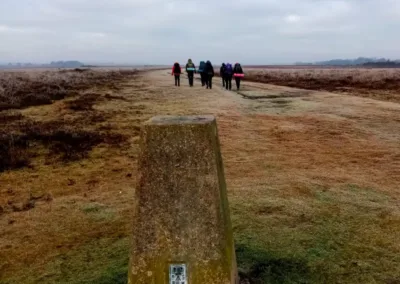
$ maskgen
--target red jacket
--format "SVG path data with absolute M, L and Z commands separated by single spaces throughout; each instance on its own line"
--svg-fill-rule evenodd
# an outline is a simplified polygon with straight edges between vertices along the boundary
M 170 74 L 175 75 L 177 76 L 181 74 L 181 68 L 179 65 L 179 72 L 174 72 L 176 71 L 175 68 L 175 64 L 172 68 L 172 73 Z

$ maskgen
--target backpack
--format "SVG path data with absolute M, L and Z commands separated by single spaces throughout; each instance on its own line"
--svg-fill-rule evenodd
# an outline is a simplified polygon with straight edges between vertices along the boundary
M 204 71 L 205 65 L 206 65 L 204 61 L 201 61 L 199 65 L 199 70 L 200 72 Z
M 235 65 L 235 69 L 234 67 L 235 73 L 243 73 L 243 70 L 240 64 L 238 63 L 236 64 Z
M 225 73 L 226 65 L 225 64 L 221 66 L 220 70 L 220 74 L 222 77 Z
M 206 65 L 204 71 L 209 75 L 214 75 L 213 67 L 211 63 L 212 62 L 207 61 L 209 62 L 206 62 Z
M 179 64 L 180 63 L 175 63 L 174 66 L 174 73 L 177 74 L 181 73 L 181 68 Z
M 228 75 L 232 75 L 233 73 L 233 69 L 231 64 L 229 62 L 227 65 L 226 63 L 225 69 L 225 73 Z

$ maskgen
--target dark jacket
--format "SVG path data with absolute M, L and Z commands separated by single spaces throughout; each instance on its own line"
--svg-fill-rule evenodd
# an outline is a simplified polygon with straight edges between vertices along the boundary
M 220 68 L 220 75 L 222 78 L 225 74 L 224 75 L 225 71 L 225 64 L 223 63 Z
M 206 75 L 210 75 L 212 78 L 214 75 L 214 69 L 210 61 L 207 61 L 205 67 L 204 72 Z
M 203 61 L 201 61 L 199 65 L 199 69 L 198 72 L 200 73 L 204 72 L 205 66 L 207 64 Z
M 236 63 L 233 69 L 233 73 L 236 74 L 242 74 L 244 73 L 242 68 L 240 64 Z

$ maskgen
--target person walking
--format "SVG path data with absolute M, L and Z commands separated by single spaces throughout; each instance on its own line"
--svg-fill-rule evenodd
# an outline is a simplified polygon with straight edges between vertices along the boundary
M 212 79 L 214 76 L 214 69 L 211 62 L 209 61 L 207 61 L 205 66 L 204 71 L 206 82 L 207 89 L 212 89 Z
M 175 86 L 180 86 L 180 82 L 181 68 L 179 63 L 177 62 L 176 61 L 172 68 L 172 75 L 174 75 L 175 79 Z
M 225 87 L 225 63 L 222 63 L 221 67 L 220 68 L 220 77 L 222 78 L 223 88 Z
M 186 65 L 186 71 L 188 75 L 189 82 L 189 86 L 192 87 L 193 87 L 194 81 L 194 74 L 196 71 L 195 65 L 194 64 L 191 59 L 189 59 L 187 64 Z
M 225 77 L 225 84 L 226 90 L 231 90 L 232 86 L 233 66 L 229 63 L 228 62 L 225 66 L 224 79 Z
M 204 87 L 206 82 L 205 77 L 204 69 L 206 64 L 205 61 L 201 61 L 199 65 L 199 68 L 198 72 L 200 73 L 202 85 Z
M 243 78 L 244 74 L 243 70 L 240 64 L 241 63 L 235 63 L 234 70 L 233 68 L 233 73 L 235 78 L 237 90 L 241 89 L 240 88 L 241 79 Z

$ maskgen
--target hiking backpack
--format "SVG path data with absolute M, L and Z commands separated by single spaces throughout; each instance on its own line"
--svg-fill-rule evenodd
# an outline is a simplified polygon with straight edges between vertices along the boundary
M 179 64 L 180 63 L 175 63 L 174 66 L 174 73 L 177 74 L 181 73 L 181 68 Z
M 205 74 L 212 75 L 213 77 L 214 73 L 213 67 L 211 62 L 207 61 L 204 70 L 207 73 Z
M 226 65 L 223 63 L 220 68 L 220 75 L 223 76 L 225 75 L 225 71 Z
M 191 72 L 195 71 L 195 66 L 193 62 L 189 63 L 188 61 L 186 68 L 187 71 Z
M 235 64 L 235 69 L 234 67 L 235 73 L 239 73 L 239 74 L 243 73 L 243 70 L 240 64 L 239 63 Z
M 225 67 L 225 73 L 228 75 L 232 75 L 233 73 L 233 69 L 231 64 L 229 63 L 227 63 Z
M 204 61 L 201 61 L 199 65 L 199 72 L 203 72 L 206 64 Z

